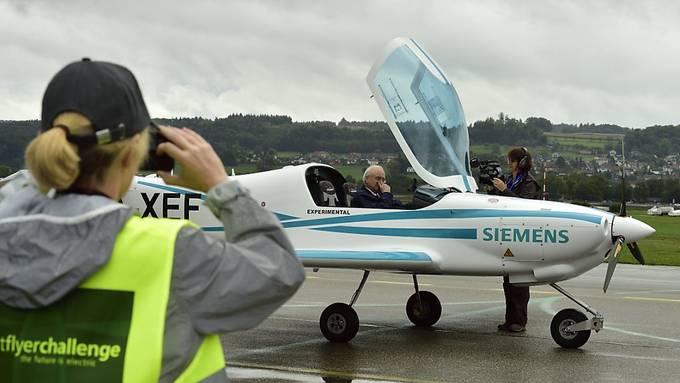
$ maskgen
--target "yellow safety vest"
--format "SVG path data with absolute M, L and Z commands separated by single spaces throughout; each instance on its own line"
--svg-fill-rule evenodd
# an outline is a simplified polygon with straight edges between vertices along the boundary
M 172 271 L 175 241 L 178 231 L 191 222 L 168 219 L 140 218 L 135 216 L 128 221 L 117 237 L 112 255 L 108 263 L 84 282 L 80 287 L 52 306 L 35 310 L 18 310 L 0 304 L 0 380 L 14 382 L 64 382 L 95 381 L 102 383 L 113 381 L 128 383 L 156 382 L 160 378 L 165 321 Z M 199 382 L 224 368 L 224 355 L 217 334 L 205 337 L 190 363 L 175 382 Z

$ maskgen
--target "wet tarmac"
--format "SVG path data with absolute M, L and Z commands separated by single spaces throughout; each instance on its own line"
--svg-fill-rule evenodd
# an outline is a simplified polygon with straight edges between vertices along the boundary
M 588 342 L 579 350 L 567 350 L 555 345 L 548 328 L 553 315 L 562 308 L 579 308 L 548 286 L 532 287 L 527 332 L 519 334 L 498 333 L 495 326 L 503 320 L 504 306 L 501 278 L 419 276 L 420 289 L 434 292 L 442 302 L 442 318 L 430 329 L 415 328 L 407 319 L 404 306 L 413 289 L 410 276 L 375 272 L 371 276 L 355 306 L 362 324 L 357 335 L 349 344 L 334 344 L 327 342 L 320 333 L 318 319 L 322 310 L 332 302 L 348 302 L 361 278 L 362 271 L 336 270 L 308 271 L 308 279 L 300 290 L 288 303 L 255 329 L 222 337 L 231 379 L 235 382 L 440 382 L 467 381 L 503 382 L 507 381 L 550 382 L 598 381 L 603 382 L 680 382 L 680 268 L 627 265 L 619 265 L 606 295 L 602 291 L 606 264 L 560 285 L 605 315 L 604 329 L 598 333 L 593 332 Z

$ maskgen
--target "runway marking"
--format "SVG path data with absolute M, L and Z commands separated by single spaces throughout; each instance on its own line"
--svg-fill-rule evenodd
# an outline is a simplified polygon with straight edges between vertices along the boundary
M 319 320 L 306 319 L 300 318 L 296 318 L 277 316 L 272 316 L 268 317 L 271 319 L 275 319 L 293 321 L 297 321 L 313 323 L 318 324 Z M 370 327 L 379 328 L 388 327 L 390 326 L 373 325 L 375 324 L 360 323 L 360 327 Z
M 608 353 L 594 352 L 589 354 L 591 355 L 608 357 L 628 359 L 643 360 L 663 361 L 676 362 L 680 362 L 680 359 L 653 357 L 637 356 L 621 354 L 614 354 Z
M 657 298 L 653 297 L 635 297 L 625 296 L 627 297 L 623 297 L 623 299 L 632 300 L 653 301 L 663 302 L 667 302 L 680 303 L 680 299 Z
M 677 284 L 679 280 L 667 280 L 639 278 L 622 276 L 623 275 L 617 275 L 617 279 L 619 283 L 623 280 L 639 281 L 655 283 L 673 284 Z M 602 281 L 603 277 L 593 276 L 587 276 L 581 275 L 576 278 L 582 279 L 580 278 L 587 279 L 598 279 Z
M 443 383 L 446 381 L 416 379 L 412 378 L 398 377 L 360 373 L 352 373 L 340 371 L 318 369 L 299 367 L 289 367 L 283 366 L 262 364 L 258 363 L 237 362 L 229 361 L 230 366 L 250 368 L 256 368 L 290 372 L 304 373 L 325 376 L 329 376 L 352 379 L 366 379 L 382 381 L 387 381 L 407 383 Z
M 237 358 L 263 354 L 274 354 L 292 348 L 328 343 L 326 339 L 322 337 L 278 346 L 273 346 L 250 350 L 244 352 L 232 354 L 227 357 L 231 360 Z M 358 333 L 357 336 L 363 335 L 369 333 L 373 333 L 393 330 L 394 328 L 390 327 L 370 325 L 361 325 L 367 327 L 372 327 L 373 329 L 363 331 Z
M 629 291 L 619 292 L 613 293 L 617 295 L 632 294 L 639 294 L 660 293 L 669 293 L 680 292 L 680 289 L 674 289 L 670 290 L 654 290 L 634 291 Z
M 319 277 L 315 276 L 309 276 L 305 279 L 321 279 L 327 281 L 343 282 L 352 283 L 358 283 L 360 279 L 354 280 L 348 279 L 326 278 Z M 413 282 L 386 281 L 386 280 L 368 280 L 367 283 L 384 284 L 390 284 L 403 285 L 412 286 Z M 419 286 L 433 286 L 433 284 L 423 283 L 419 283 Z
M 559 293 L 551 291 L 534 290 L 530 290 L 531 294 L 540 294 L 555 295 L 559 295 Z M 501 292 L 505 291 L 501 288 L 499 289 L 488 289 L 488 291 L 497 291 Z
M 372 281 L 368 281 L 367 283 L 382 284 L 387 284 L 404 285 L 413 286 L 413 282 L 403 282 L 391 281 L 376 280 Z M 433 286 L 432 284 L 420 283 L 417 284 L 420 286 Z
M 454 302 L 441 302 L 441 306 L 471 305 L 490 304 L 503 303 L 505 301 L 497 300 L 491 301 L 476 301 Z M 299 304 L 286 304 L 281 307 L 288 308 L 319 308 L 328 306 L 328 303 L 303 303 Z M 407 303 L 381 304 L 380 303 L 374 304 L 368 303 L 360 304 L 358 303 L 352 306 L 355 307 L 405 307 Z
M 606 326 L 606 320 L 604 329 L 606 329 L 626 334 L 658 340 L 672 342 L 676 343 L 680 343 L 680 339 L 661 337 L 649 334 L 641 333 L 622 329 L 610 326 Z

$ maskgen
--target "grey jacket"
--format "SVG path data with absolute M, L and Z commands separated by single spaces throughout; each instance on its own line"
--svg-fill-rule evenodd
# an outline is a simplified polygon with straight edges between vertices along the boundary
M 221 333 L 252 328 L 262 321 L 293 295 L 305 278 L 303 269 L 290 243 L 274 215 L 261 207 L 236 180 L 216 186 L 210 190 L 205 203 L 225 226 L 225 240 L 215 239 L 192 227 L 182 228 L 176 238 L 171 287 L 166 315 L 161 382 L 172 382 L 191 361 L 205 334 Z M 0 189 L 0 302 L 13 307 L 27 309 L 44 307 L 59 300 L 108 262 L 118 233 L 133 214 L 132 209 L 102 196 L 71 194 L 48 197 L 38 190 L 27 172 Z M 220 372 L 207 380 L 211 382 L 223 382 L 227 380 L 225 372 Z

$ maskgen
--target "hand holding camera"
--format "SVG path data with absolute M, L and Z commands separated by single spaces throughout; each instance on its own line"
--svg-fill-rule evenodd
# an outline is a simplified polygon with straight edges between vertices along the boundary
M 166 154 L 175 160 L 181 167 L 180 173 L 174 175 L 166 170 L 157 172 L 167 184 L 180 186 L 204 192 L 219 184 L 228 180 L 224 165 L 210 144 L 202 137 L 191 129 L 185 128 L 180 129 L 166 126 L 159 126 L 160 134 L 165 137 L 167 141 L 159 143 L 156 151 L 157 155 Z

